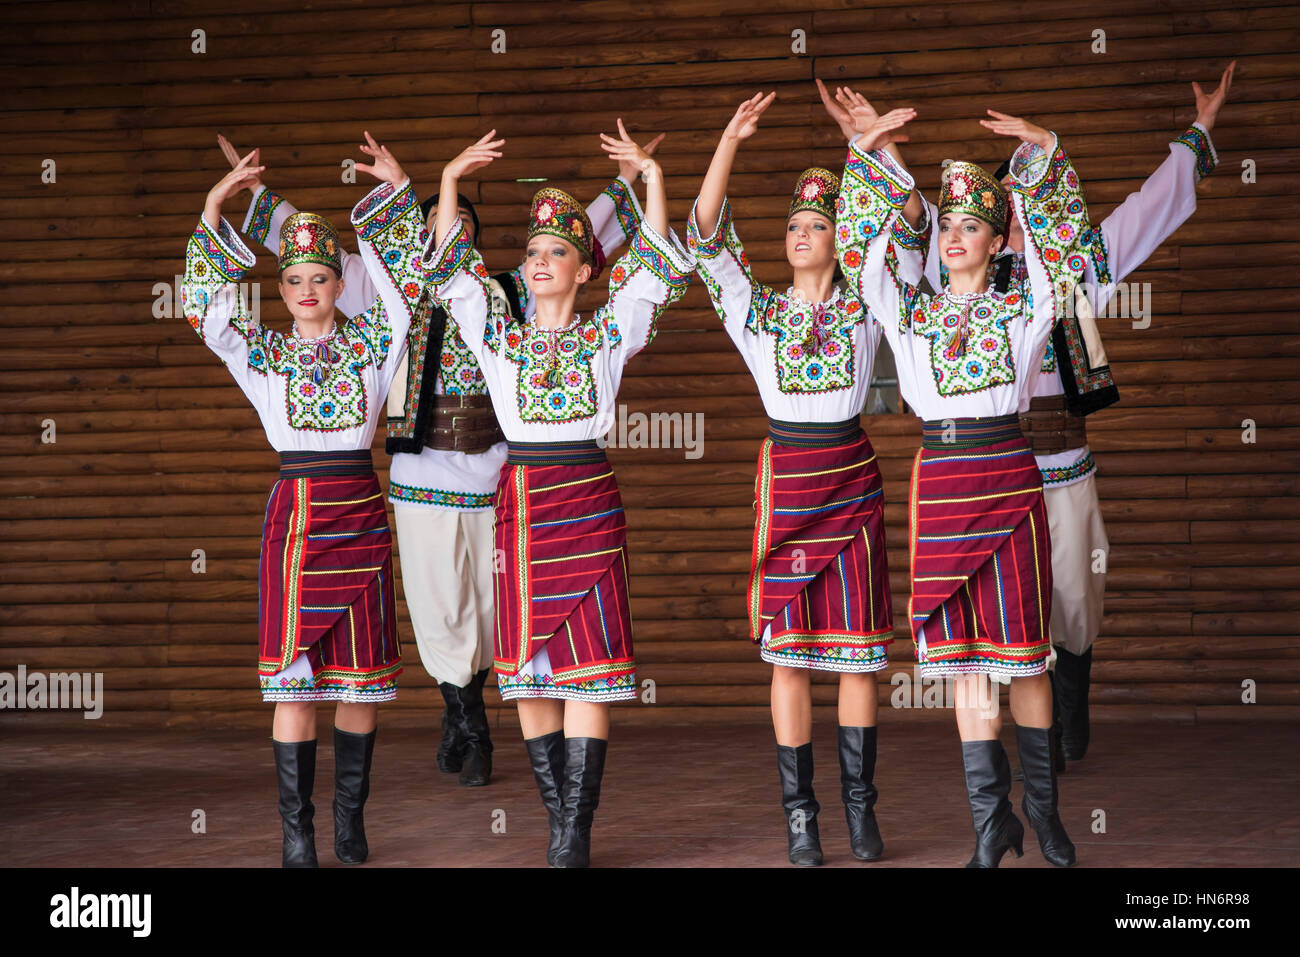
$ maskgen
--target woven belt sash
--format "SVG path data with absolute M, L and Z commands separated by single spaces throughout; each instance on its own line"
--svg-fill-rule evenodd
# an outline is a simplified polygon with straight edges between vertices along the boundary
M 370 449 L 317 452 L 293 451 L 280 452 L 280 479 L 292 479 L 325 476 L 362 476 L 374 473 L 372 457 Z
M 1064 395 L 1034 397 L 1031 401 L 1029 411 L 1019 414 L 1020 427 L 1034 454 L 1045 454 L 1079 448 L 1087 444 L 1086 418 L 1068 412 Z
M 424 445 L 438 450 L 463 452 L 471 454 L 485 452 L 504 438 L 488 395 L 434 395 L 432 413 Z
M 808 448 L 831 447 L 844 444 L 854 439 L 861 431 L 859 419 L 855 417 L 844 421 L 817 423 L 791 422 L 769 418 L 769 436 L 772 441 L 783 445 Z
M 596 440 L 580 440 L 567 442 L 522 442 L 508 441 L 507 465 L 569 465 L 599 463 L 607 460 L 605 451 Z
M 991 417 L 957 417 L 950 419 L 924 421 L 922 446 L 927 449 L 947 451 L 982 447 L 1018 438 L 1022 435 L 1017 414 Z

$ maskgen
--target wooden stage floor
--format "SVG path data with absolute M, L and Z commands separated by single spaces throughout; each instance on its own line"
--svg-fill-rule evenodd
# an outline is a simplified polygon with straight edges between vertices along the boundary
M 206 732 L 35 728 L 8 724 L 0 735 L 0 823 L 7 866 L 279 866 L 280 830 L 269 736 L 251 731 Z M 1298 725 L 1236 721 L 1195 725 L 1166 722 L 1096 724 L 1091 752 L 1060 779 L 1062 816 L 1084 866 L 1300 866 L 1300 774 L 1296 766 Z M 771 729 L 756 726 L 615 728 L 593 838 L 593 867 L 787 867 Z M 380 729 L 367 819 L 372 866 L 544 866 L 546 821 L 517 730 L 497 730 L 496 773 L 489 788 L 466 789 L 434 768 L 435 732 Z M 823 846 L 828 867 L 948 867 L 965 863 L 973 841 L 955 728 L 929 723 L 883 726 L 877 785 L 886 860 L 865 866 L 850 857 L 840 801 L 833 726 L 818 726 L 815 741 Z M 316 772 L 317 844 L 322 866 L 339 866 L 332 855 L 332 754 L 324 737 Z M 1030 831 L 1023 858 L 1005 867 L 1046 867 Z M 206 834 L 191 831 L 196 808 L 204 811 Z M 1002 736 L 1015 763 L 1013 728 Z M 1105 833 L 1093 832 L 1098 812 L 1104 812 Z M 1018 782 L 1011 795 L 1020 815 Z

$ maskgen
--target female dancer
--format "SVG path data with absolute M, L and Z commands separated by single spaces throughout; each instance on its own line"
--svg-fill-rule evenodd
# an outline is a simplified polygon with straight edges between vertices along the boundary
M 246 310 L 237 286 L 256 258 L 221 214 L 222 204 L 262 171 L 251 152 L 209 192 L 199 225 L 189 239 L 182 299 L 185 316 L 209 348 L 218 355 L 258 413 L 271 445 L 280 453 L 281 469 L 268 501 L 259 568 L 259 674 L 264 701 L 276 701 L 273 736 L 283 830 L 282 862 L 285 867 L 316 867 L 312 797 L 316 754 L 316 701 L 336 701 L 334 740 L 336 769 L 335 854 L 344 863 L 361 863 L 369 855 L 362 812 L 367 798 L 379 701 L 393 700 L 401 664 L 395 626 L 390 537 L 383 500 L 371 462 L 370 446 L 420 289 L 420 208 L 408 180 L 393 157 L 366 134 L 374 166 L 356 165 L 384 182 L 354 207 L 352 218 L 371 277 L 381 293 L 366 312 L 337 324 L 334 305 L 342 290 L 339 236 L 328 220 L 302 212 L 286 219 L 279 241 L 280 293 L 295 322 L 290 336 L 261 326 Z
M 884 532 L 882 481 L 871 444 L 859 425 L 881 332 L 858 296 L 839 287 L 833 237 L 838 178 L 824 168 L 807 169 L 796 180 L 785 232 L 786 257 L 792 269 L 792 283 L 783 293 L 755 281 L 732 221 L 726 188 L 738 146 L 752 135 L 775 94 L 758 94 L 741 104 L 724 131 L 688 223 L 688 242 L 698 258 L 697 267 L 725 328 L 755 378 L 771 427 L 759 453 L 755 496 L 757 511 L 748 602 L 751 640 L 760 645 L 760 658 L 772 664 L 771 703 L 790 863 L 815 866 L 822 862 L 813 780 L 811 670 L 839 672 L 838 739 L 842 797 L 854 856 L 865 861 L 879 859 L 884 849 L 874 814 L 877 699 L 875 672 L 884 668 L 893 625 Z
M 585 319 L 573 312 L 578 288 L 593 277 L 593 231 L 586 213 L 570 195 L 552 187 L 537 191 L 532 204 L 523 277 L 537 309 L 529 322 L 514 322 L 504 301 L 487 285 L 487 272 L 454 212 L 459 178 L 502 156 L 493 130 L 450 162 L 443 172 L 435 236 L 425 256 L 434 295 L 443 301 L 482 370 L 510 448 L 496 498 L 496 549 L 506 559 L 495 577 L 495 667 L 502 699 L 517 700 L 522 730 L 551 830 L 548 864 L 559 867 L 588 866 L 591 824 L 598 802 L 608 737 L 610 701 L 635 697 L 636 686 L 627 587 L 625 522 L 617 485 L 598 440 L 613 425 L 618 388 L 626 361 L 650 343 L 660 311 L 683 294 L 693 268 L 687 253 L 668 240 L 666 196 L 660 167 L 629 137 L 619 121 L 619 139 L 601 135 L 611 159 L 636 162 L 648 182 L 646 213 L 628 251 L 611 270 L 609 303 Z
M 913 187 L 913 180 L 882 148 L 916 112 L 902 108 L 863 124 L 851 143 L 837 213 L 836 246 L 844 271 L 879 318 L 895 354 L 901 394 L 924 421 L 923 444 L 914 464 L 910 498 L 911 620 L 922 675 L 957 675 L 956 713 L 977 844 L 968 866 L 996 867 L 1008 847 L 1022 854 L 1023 828 L 1009 805 L 1010 767 L 999 739 L 1000 717 L 986 675 L 1011 676 L 1011 705 L 1025 777 L 1024 808 L 1047 860 L 1065 867 L 1075 862 L 1074 848 L 1060 822 L 1050 742 L 1051 692 L 1045 672 L 1051 599 L 1050 544 L 1039 471 L 1018 426 L 1018 410 L 1045 351 L 1061 298 L 1071 295 L 1086 266 L 1076 244 L 1088 216 L 1077 176 L 1054 135 L 1020 122 L 982 121 L 988 129 L 1026 139 L 1012 160 L 1014 210 L 1025 226 L 1029 278 L 1000 293 L 986 280 L 989 261 L 1002 246 L 1008 199 L 994 178 L 973 163 L 952 163 L 945 172 L 939 208 L 939 251 L 948 272 L 948 287 L 936 295 L 925 294 L 901 274 L 891 228 Z

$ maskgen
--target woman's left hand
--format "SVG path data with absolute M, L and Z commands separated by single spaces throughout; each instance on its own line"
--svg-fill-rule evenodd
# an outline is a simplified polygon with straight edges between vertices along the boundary
M 1000 135 L 1017 137 L 1023 141 L 1038 145 L 1045 151 L 1051 151 L 1054 138 L 1050 132 L 1022 118 L 1012 116 L 989 109 L 986 113 L 995 118 L 991 120 L 981 119 L 980 124 L 990 131 Z
M 360 150 L 375 159 L 373 164 L 355 163 L 355 169 L 372 175 L 379 180 L 388 182 L 395 188 L 408 178 L 387 147 L 378 144 L 368 131 L 364 131 L 367 143 L 359 146 Z
M 630 182 L 643 172 L 636 161 L 629 160 L 625 162 L 620 161 L 619 176 Z M 648 143 L 644 148 L 644 153 L 651 157 L 666 135 L 665 133 L 661 133 Z
M 602 146 L 611 158 L 620 163 L 620 173 L 625 169 L 641 174 L 647 183 L 654 182 L 660 175 L 659 165 L 651 156 L 649 151 L 639 146 L 628 134 L 620 118 L 617 123 L 620 138 L 615 138 L 601 132 Z

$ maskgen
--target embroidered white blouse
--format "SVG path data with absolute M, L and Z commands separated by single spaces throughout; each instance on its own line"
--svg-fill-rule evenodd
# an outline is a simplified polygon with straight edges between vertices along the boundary
M 384 182 L 353 208 L 351 216 L 377 294 L 365 310 L 336 324 L 332 333 L 318 340 L 305 340 L 264 327 L 247 309 L 237 285 L 255 263 L 255 256 L 223 217 L 215 229 L 202 218 L 188 242 L 182 297 L 183 313 L 207 346 L 219 357 L 259 415 L 269 442 L 278 452 L 369 449 L 421 289 L 423 274 L 419 266 L 421 222 L 419 206 L 408 180 L 399 190 Z
M 1056 315 L 1056 295 L 1065 296 L 1082 275 L 1086 263 L 1077 250 L 1078 235 L 1087 225 L 1086 208 L 1077 175 L 1056 138 L 1046 162 L 1038 162 L 1032 182 L 1025 171 L 1034 153 L 1023 145 L 1013 158 L 1012 171 L 1018 178 L 1011 198 L 1026 228 L 1027 278 L 1004 293 L 989 290 L 967 294 L 922 292 L 912 280 L 916 269 L 900 263 L 894 224 L 913 187 L 913 179 L 883 151 L 862 152 L 854 141 L 850 146 L 837 207 L 836 248 L 846 276 L 877 317 L 895 355 L 900 392 L 918 416 L 926 420 L 1010 415 L 1018 412 L 1036 371 L 1041 362 Z
M 1103 314 L 1116 286 L 1135 270 L 1196 211 L 1196 185 L 1217 166 L 1218 156 L 1208 132 L 1197 122 L 1169 143 L 1170 154 L 1155 171 L 1096 227 L 1086 228 L 1079 242 L 1086 259 L 1083 281 L 1092 298 L 1095 315 Z M 1035 457 L 1048 487 L 1061 487 L 1077 483 L 1097 471 L 1087 445 Z M 928 250 L 924 263 L 925 276 L 934 289 L 946 284 L 946 271 L 939 262 L 936 207 L 927 203 L 928 217 L 916 231 L 925 236 Z M 1064 388 L 1051 341 L 1021 409 L 1027 409 L 1030 397 L 1063 395 Z M 1013 257 L 1012 280 L 1026 278 L 1025 254 L 1007 251 L 1004 255 Z M 1001 260 L 1001 256 L 990 265 L 991 274 Z
M 626 362 L 653 340 L 657 316 L 684 293 L 694 266 L 689 254 L 674 240 L 665 240 L 643 219 L 627 250 L 610 271 L 608 303 L 586 318 L 578 316 L 564 330 L 544 331 L 531 322 L 515 323 L 500 298 L 492 295 L 487 270 L 459 221 L 436 250 L 431 240 L 424 258 L 432 293 L 443 303 L 483 371 L 501 428 L 510 441 L 543 442 L 594 440 L 606 435 L 615 421 L 617 395 Z
M 857 295 L 837 285 L 826 303 L 808 303 L 790 287 L 783 294 L 755 280 L 742 245 L 736 233 L 729 203 L 724 197 L 717 221 L 707 238 L 702 236 L 694 207 L 688 221 L 688 244 L 697 257 L 697 270 L 728 333 L 755 379 L 765 411 L 773 419 L 797 422 L 835 422 L 857 417 L 864 407 L 871 382 L 874 359 L 883 333 Z

